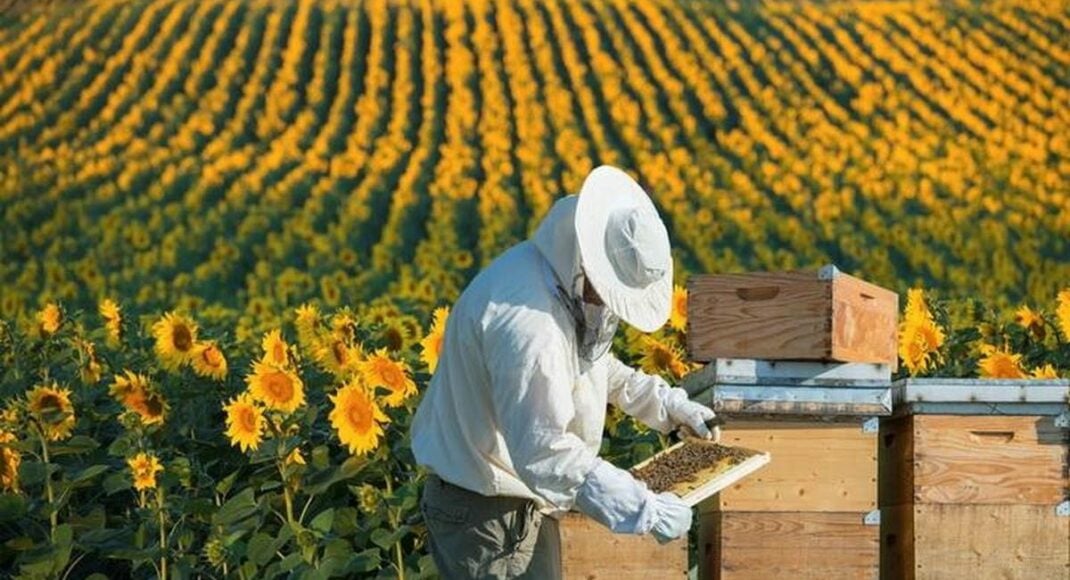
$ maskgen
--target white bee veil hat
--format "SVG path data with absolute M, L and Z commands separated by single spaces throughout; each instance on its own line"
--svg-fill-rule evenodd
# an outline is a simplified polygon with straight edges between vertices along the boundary
M 594 169 L 584 181 L 577 203 L 575 224 L 581 262 L 588 279 L 607 307 L 625 322 L 644 332 L 657 331 L 667 320 L 671 310 L 673 263 L 667 230 L 650 198 L 638 183 L 623 171 L 611 166 L 603 165 Z

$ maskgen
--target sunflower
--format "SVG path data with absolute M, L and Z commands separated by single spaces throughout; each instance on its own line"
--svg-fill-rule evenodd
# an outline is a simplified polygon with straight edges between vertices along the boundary
M 227 429 L 226 434 L 233 446 L 239 446 L 243 452 L 258 449 L 265 427 L 265 421 L 262 410 L 254 401 L 251 395 L 247 393 L 243 393 L 223 407 L 227 415 L 226 420 Z
M 108 393 L 127 409 L 137 414 L 144 425 L 162 424 L 166 415 L 167 405 L 163 398 L 153 389 L 147 376 L 135 373 L 124 368 L 124 374 L 115 376 L 114 381 Z
M 256 400 L 262 403 L 268 408 L 288 413 L 292 412 L 304 404 L 304 386 L 299 376 L 293 372 L 259 360 L 254 365 L 253 372 L 245 377 L 249 387 L 249 391 Z
M 288 352 L 289 346 L 282 337 L 280 329 L 275 329 L 263 335 L 261 343 L 262 348 L 264 352 L 263 360 L 280 367 L 288 366 L 289 360 Z
M 38 327 L 43 336 L 48 336 L 54 334 L 62 324 L 63 320 L 63 312 L 55 302 L 49 302 L 37 315 Z
M 362 511 L 368 514 L 376 514 L 381 503 L 379 491 L 376 487 L 368 484 L 364 484 L 357 488 L 356 493 L 358 497 L 358 505 Z
M 0 488 L 5 491 L 18 492 L 19 488 L 18 474 L 21 461 L 21 456 L 18 450 L 13 448 L 9 444 L 16 441 L 14 434 L 4 431 L 0 431 Z
M 38 386 L 29 392 L 28 396 L 29 410 L 31 414 L 38 423 L 45 437 L 51 441 L 61 440 L 69 437 L 75 424 L 75 417 L 74 408 L 70 400 L 70 391 L 64 388 L 60 388 L 53 382 L 50 386 Z
M 652 337 L 643 337 L 643 354 L 640 360 L 640 365 L 643 371 L 652 374 L 659 374 L 667 372 L 677 379 L 681 378 L 689 372 L 688 368 L 678 347 L 675 345 L 664 342 Z
M 981 377 L 988 378 L 1001 378 L 1018 379 L 1027 377 L 1020 365 L 1021 354 L 1015 354 L 1006 349 L 1001 349 L 983 343 L 980 348 L 984 356 L 978 363 Z
M 390 407 L 400 406 L 410 396 L 416 393 L 416 384 L 409 376 L 408 366 L 403 362 L 393 360 L 388 356 L 385 348 L 378 350 L 358 365 L 366 385 L 373 388 L 381 386 L 389 390 L 390 394 L 383 399 L 384 404 Z
M 687 305 L 688 295 L 686 289 L 674 284 L 672 299 L 672 306 L 669 321 L 670 326 L 674 329 L 682 332 L 686 330 L 687 320 Z
M 1031 378 L 1040 379 L 1056 379 L 1060 378 L 1055 368 L 1050 362 L 1041 367 L 1035 368 L 1031 373 Z
M 155 350 L 163 366 L 169 370 L 175 370 L 189 363 L 193 353 L 193 348 L 197 341 L 197 325 L 189 318 L 171 311 L 153 325 L 152 329 L 155 337 Z
M 95 384 L 101 379 L 102 367 L 97 359 L 95 351 L 95 345 L 90 341 L 76 339 L 76 344 L 83 355 L 83 363 L 79 370 L 80 377 L 83 383 L 88 384 Z
M 436 309 L 433 314 L 433 322 L 428 334 L 419 342 L 422 348 L 421 355 L 423 362 L 427 365 L 429 373 L 434 373 L 438 363 L 442 349 L 444 335 L 446 324 L 449 314 L 449 307 L 441 307 Z
M 315 347 L 318 342 L 318 335 L 321 323 L 320 318 L 320 314 L 316 306 L 308 303 L 306 303 L 296 309 L 296 314 L 295 325 L 297 330 L 298 342 L 307 351 L 314 351 Z
M 330 338 L 319 342 L 313 353 L 315 359 L 324 370 L 331 373 L 340 378 L 345 377 L 355 369 L 357 364 L 365 357 L 361 345 L 351 346 L 340 338 Z
M 214 341 L 200 341 L 194 345 L 191 361 L 191 365 L 195 373 L 200 376 L 221 380 L 225 379 L 228 373 L 228 365 L 225 356 Z
M 122 316 L 118 304 L 111 299 L 105 298 L 99 304 L 98 311 L 105 323 L 105 328 L 107 332 L 107 339 L 108 343 L 114 346 L 120 342 L 122 333 Z
M 164 470 L 163 466 L 158 459 L 153 455 L 141 452 L 133 457 L 127 459 L 127 463 L 133 475 L 135 489 L 139 491 L 156 488 L 157 484 L 156 479 L 156 474 Z
M 352 454 L 362 455 L 374 450 L 383 434 L 382 425 L 389 420 L 375 402 L 370 392 L 357 382 L 352 381 L 341 387 L 334 395 L 328 395 L 334 406 L 329 415 L 329 420 L 336 431 L 341 442 L 348 447 Z
M 1015 321 L 1028 331 L 1034 334 L 1039 340 L 1043 340 L 1046 334 L 1044 326 L 1044 320 L 1042 316 L 1030 308 L 1026 305 L 1022 305 L 1015 313 Z
M 412 318 L 410 317 L 401 317 L 392 319 L 384 323 L 380 331 L 380 338 L 388 350 L 395 353 L 409 348 L 412 344 L 414 336 L 412 329 L 412 325 L 404 318 Z
M 1070 341 L 1070 287 L 1059 292 L 1057 296 L 1057 300 L 1058 304 L 1056 310 L 1056 316 L 1059 328 L 1062 332 L 1064 339 Z
M 918 288 L 908 289 L 908 298 L 903 320 L 899 327 L 898 340 L 898 355 L 912 376 L 926 370 L 942 358 L 939 351 L 945 340 L 944 332 L 936 322 L 924 299 L 923 289 Z

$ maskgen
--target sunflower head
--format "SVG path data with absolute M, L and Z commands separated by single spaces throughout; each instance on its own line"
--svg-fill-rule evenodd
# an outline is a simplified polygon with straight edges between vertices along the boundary
M 70 390 L 59 387 L 54 383 L 47 386 L 37 386 L 28 393 L 28 406 L 30 414 L 38 423 L 47 439 L 53 441 L 66 439 L 71 433 L 76 421 L 73 404 L 70 399 Z
M 156 478 L 156 474 L 164 469 L 158 458 L 151 454 L 141 452 L 136 455 L 126 460 L 133 476 L 133 481 L 135 489 L 139 491 L 150 489 L 154 489 L 157 485 Z
M 313 351 L 318 339 L 321 322 L 321 316 L 316 306 L 312 304 L 306 303 L 296 309 L 296 314 L 295 325 L 297 330 L 298 342 L 306 351 Z
M 128 410 L 136 414 L 144 425 L 163 424 L 168 407 L 165 400 L 152 386 L 148 377 L 125 369 L 123 375 L 116 375 L 109 391 L 111 395 Z
M 386 388 L 390 393 L 382 401 L 389 407 L 401 406 L 407 398 L 416 393 L 416 385 L 409 375 L 409 369 L 405 363 L 391 359 L 384 348 L 367 357 L 359 366 L 364 383 L 372 388 L 379 387 Z
M 169 312 L 152 326 L 155 342 L 155 351 L 163 366 L 169 370 L 176 370 L 190 362 L 197 339 L 197 325 L 189 318 L 174 312 Z
M 17 440 L 12 433 L 5 431 L 0 431 L 0 489 L 10 492 L 18 492 L 19 488 L 18 474 L 21 461 L 21 455 L 18 450 L 9 445 Z
M 329 397 L 334 406 L 328 417 L 333 427 L 337 431 L 339 439 L 353 455 L 363 455 L 376 449 L 383 434 L 382 426 L 389 420 L 378 406 L 370 392 L 357 381 L 350 381 Z
M 62 310 L 55 302 L 49 302 L 37 313 L 38 326 L 39 330 L 43 336 L 49 336 L 58 331 L 64 319 Z
M 263 360 L 269 363 L 280 367 L 284 367 L 288 365 L 290 361 L 288 352 L 289 346 L 283 338 L 279 329 L 274 329 L 263 336 L 261 343 L 262 348 L 264 352 Z
M 257 450 L 262 439 L 266 424 L 262 409 L 256 403 L 250 394 L 243 393 L 224 406 L 227 427 L 226 434 L 233 446 L 239 446 L 243 452 L 250 450 Z
M 226 378 L 228 371 L 227 360 L 219 348 L 214 341 L 203 341 L 195 344 L 191 359 L 191 365 L 195 373 L 201 376 L 221 380 Z
M 108 298 L 101 300 L 98 306 L 98 311 L 104 322 L 107 333 L 107 342 L 112 345 L 116 345 L 120 342 L 122 333 L 122 317 L 119 305 L 114 301 Z
M 1043 340 L 1046 334 L 1045 330 L 1043 317 L 1026 305 L 1021 305 L 1015 313 L 1015 321 L 1024 328 L 1035 336 L 1039 340 Z
M 989 345 L 982 345 L 981 350 L 984 355 L 978 364 L 981 377 L 988 378 L 1002 378 L 1015 379 L 1026 378 L 1026 374 L 1021 367 L 1020 362 L 1022 355 L 1013 353 L 1008 350 L 996 348 Z
M 298 375 L 292 371 L 261 361 L 254 363 L 254 371 L 246 377 L 250 392 L 255 399 L 270 409 L 291 413 L 303 404 L 305 399 L 303 383 Z
M 1048 363 L 1043 366 L 1035 368 L 1031 373 L 1031 378 L 1040 379 L 1056 379 L 1060 378 L 1055 367 L 1050 363 Z
M 428 333 L 420 342 L 422 348 L 421 353 L 421 357 L 423 361 L 427 366 L 430 373 L 434 373 L 441 354 L 446 323 L 450 310 L 446 307 L 435 308 L 432 325 Z
M 924 318 L 919 318 L 900 327 L 898 345 L 899 357 L 912 375 L 930 368 L 931 364 L 941 359 L 938 349 L 943 345 L 945 338 L 942 329 L 933 321 Z
M 686 289 L 678 285 L 674 285 L 671 311 L 669 321 L 670 326 L 674 329 L 682 332 L 686 330 L 687 320 L 687 303 L 688 295 Z
M 1070 287 L 1059 292 L 1057 296 L 1056 316 L 1057 322 L 1065 340 L 1070 341 Z
M 640 360 L 640 365 L 643 371 L 652 374 L 660 374 L 667 373 L 677 379 L 681 378 L 686 375 L 689 371 L 682 354 L 677 346 L 648 336 L 643 339 L 643 354 Z

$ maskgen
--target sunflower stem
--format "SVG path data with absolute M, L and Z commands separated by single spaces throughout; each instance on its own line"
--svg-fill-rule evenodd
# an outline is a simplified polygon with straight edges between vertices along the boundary
M 157 511 L 159 526 L 159 537 L 161 553 L 160 562 L 160 580 L 167 580 L 167 536 L 164 506 L 164 494 L 162 489 L 156 489 Z
M 395 565 L 398 575 L 398 580 L 405 580 L 405 570 L 403 561 L 400 537 L 394 544 L 394 549 Z M 400 515 L 400 508 L 389 508 L 388 515 L 392 527 L 395 531 L 399 527 Z M 385 483 L 388 494 L 392 497 L 393 493 L 392 477 L 388 472 L 385 478 Z
M 50 510 L 49 518 L 50 520 L 50 537 L 54 542 L 55 538 L 55 532 L 58 524 L 57 513 L 54 504 L 54 493 L 51 480 L 50 459 L 47 440 L 39 424 L 35 424 L 35 430 L 37 431 L 42 448 L 42 457 L 45 470 L 45 491 Z

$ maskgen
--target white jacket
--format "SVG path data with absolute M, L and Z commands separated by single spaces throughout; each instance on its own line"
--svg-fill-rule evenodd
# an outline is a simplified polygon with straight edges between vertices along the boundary
M 589 364 L 578 357 L 573 319 L 553 288 L 553 273 L 566 286 L 581 271 L 573 221 L 577 196 L 571 195 L 556 202 L 531 239 L 512 246 L 473 279 L 449 313 L 439 364 L 412 423 L 412 448 L 417 462 L 451 483 L 488 496 L 503 495 L 533 498 L 544 511 L 568 510 L 577 502 L 577 493 L 593 470 L 611 477 L 585 485 L 595 494 L 614 495 L 592 500 L 601 507 L 586 509 L 582 496 L 577 507 L 585 511 L 603 511 L 595 517 L 617 531 L 643 533 L 651 529 L 656 509 L 644 497 L 651 495 L 646 487 L 597 457 L 601 443 L 607 401 L 662 433 L 674 428 L 668 409 L 687 397 L 682 389 L 669 387 L 663 379 L 629 368 L 610 353 Z

